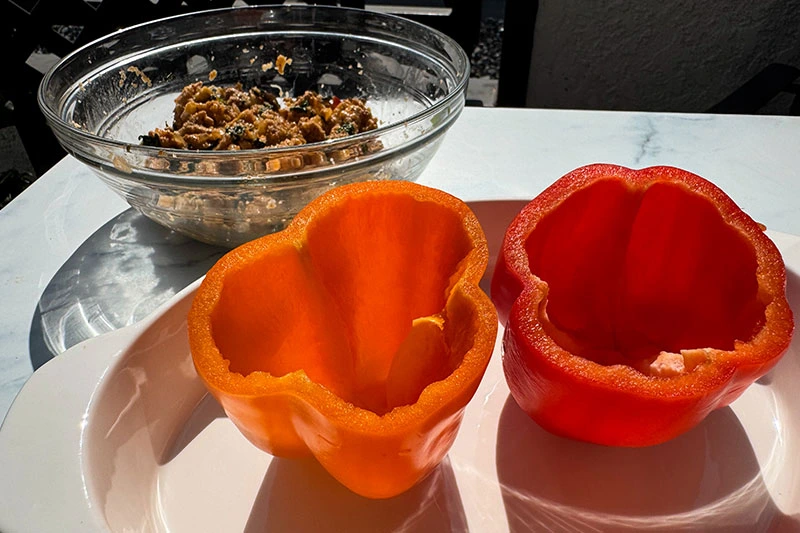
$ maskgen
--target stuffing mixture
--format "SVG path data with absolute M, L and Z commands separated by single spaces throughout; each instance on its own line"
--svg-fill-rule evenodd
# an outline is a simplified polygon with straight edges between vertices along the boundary
M 361 99 L 324 98 L 311 90 L 295 98 L 286 97 L 281 103 L 273 94 L 254 87 L 245 92 L 240 84 L 225 88 L 197 82 L 185 87 L 176 99 L 172 126 L 155 129 L 140 137 L 142 144 L 159 147 L 198 150 L 237 150 L 300 145 L 348 136 L 377 128 L 377 120 Z

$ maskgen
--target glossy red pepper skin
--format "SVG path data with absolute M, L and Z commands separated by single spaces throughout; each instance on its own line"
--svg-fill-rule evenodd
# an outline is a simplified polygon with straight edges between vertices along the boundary
M 604 445 L 645 446 L 667 441 L 699 424 L 711 411 L 731 403 L 753 382 L 774 367 L 790 343 L 795 323 L 785 295 L 786 274 L 780 252 L 759 226 L 721 190 L 700 176 L 672 167 L 654 167 L 638 170 L 603 164 L 579 168 L 555 182 L 521 211 L 507 230 L 492 281 L 492 297 L 505 328 L 503 366 L 512 395 L 521 408 L 542 427 L 555 434 Z M 703 360 L 696 367 L 674 376 L 649 375 L 642 371 L 641 354 L 655 346 L 648 362 L 660 351 L 698 353 Z M 680 311 L 688 316 L 681 327 L 670 325 L 681 321 Z

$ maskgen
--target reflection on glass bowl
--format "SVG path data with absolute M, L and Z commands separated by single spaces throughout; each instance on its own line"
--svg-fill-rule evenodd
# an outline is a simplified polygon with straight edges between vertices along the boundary
M 163 225 L 204 242 L 230 247 L 282 228 L 310 200 L 336 185 L 370 179 L 416 179 L 434 154 L 444 135 L 463 109 L 470 66 L 466 54 L 452 39 L 430 28 L 402 18 L 355 9 L 292 5 L 221 9 L 178 16 L 120 30 L 68 55 L 45 75 L 39 90 L 39 105 L 64 149 L 86 164 L 133 207 Z M 246 88 L 255 86 L 282 96 L 296 96 L 309 89 L 325 96 L 363 98 L 380 123 L 377 129 L 348 137 L 293 147 L 232 151 L 194 151 L 142 146 L 138 137 L 171 121 L 175 97 L 190 82 L 212 82 L 221 87 L 241 83 Z M 292 59 L 282 73 L 273 66 L 279 54 Z

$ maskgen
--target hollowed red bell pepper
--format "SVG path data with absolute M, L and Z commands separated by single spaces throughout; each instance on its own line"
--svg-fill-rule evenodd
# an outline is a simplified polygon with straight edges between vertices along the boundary
M 503 366 L 512 395 L 523 410 L 545 429 L 560 435 L 606 445 L 643 446 L 664 442 L 694 427 L 713 410 L 731 403 L 753 382 L 772 368 L 789 346 L 795 323 L 785 295 L 786 271 L 778 249 L 757 224 L 715 185 L 696 175 L 673 167 L 655 167 L 638 170 L 603 164 L 579 168 L 555 182 L 521 211 L 507 230 L 492 283 L 492 297 L 505 326 Z

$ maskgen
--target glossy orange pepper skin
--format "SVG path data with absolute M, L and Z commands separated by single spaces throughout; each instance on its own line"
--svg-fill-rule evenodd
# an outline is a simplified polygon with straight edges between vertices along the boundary
M 503 367 L 512 395 L 521 408 L 543 428 L 558 435 L 604 445 L 645 446 L 668 441 L 697 425 L 712 411 L 733 402 L 753 382 L 774 367 L 790 343 L 795 323 L 785 295 L 786 273 L 779 251 L 758 225 L 721 190 L 700 176 L 672 167 L 653 167 L 640 170 L 601 164 L 579 168 L 562 177 L 522 209 L 507 230 L 492 282 L 492 297 L 504 326 Z M 655 375 L 642 371 L 660 351 L 684 354 L 700 354 L 699 365 L 675 375 Z
M 454 441 L 467 403 L 477 388 L 492 354 L 498 326 L 494 305 L 478 285 L 488 263 L 488 245 L 476 217 L 463 202 L 443 192 L 406 181 L 380 181 L 341 186 L 312 201 L 285 230 L 247 243 L 224 256 L 209 272 L 199 288 L 188 318 L 190 347 L 197 372 L 232 421 L 253 444 L 271 454 L 284 457 L 314 456 L 331 475 L 357 494 L 372 498 L 387 498 L 403 492 L 420 481 L 440 463 Z

